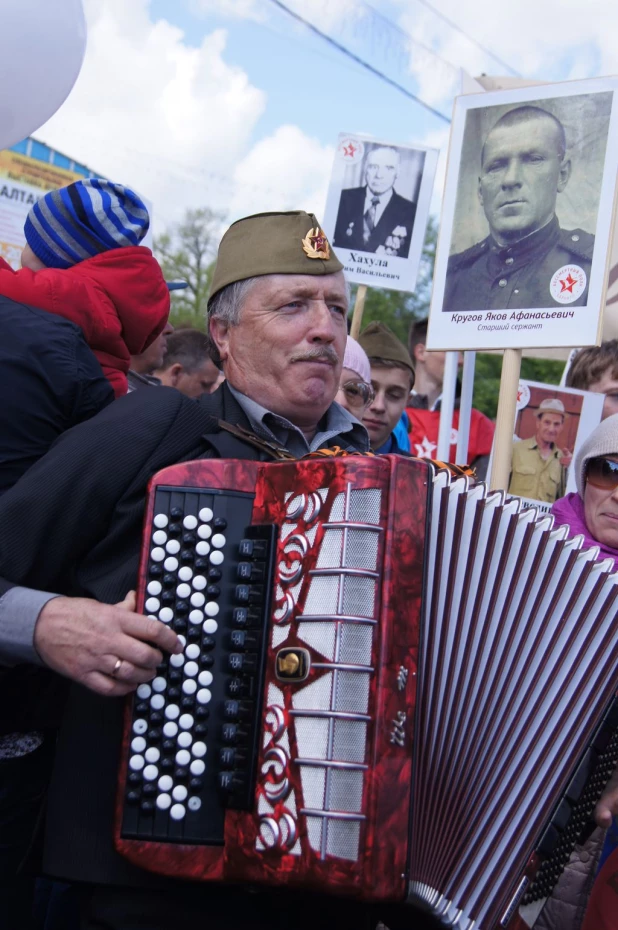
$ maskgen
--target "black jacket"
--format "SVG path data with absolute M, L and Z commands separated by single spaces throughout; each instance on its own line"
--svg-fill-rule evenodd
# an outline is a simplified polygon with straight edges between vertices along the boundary
M 268 458 L 254 447 L 217 428 L 217 418 L 248 428 L 249 422 L 225 383 L 214 393 L 192 401 L 171 388 L 136 392 L 117 401 L 95 419 L 65 434 L 43 460 L 0 500 L 0 574 L 5 577 L 4 590 L 14 583 L 75 596 L 89 596 L 110 604 L 118 601 L 136 584 L 146 486 L 151 475 L 167 465 L 200 457 L 220 457 L 256 460 Z M 44 865 L 53 876 L 96 883 L 180 889 L 185 885 L 137 869 L 112 851 L 112 830 L 124 700 L 103 698 L 74 684 L 70 689 L 59 736 L 56 762 L 49 794 L 49 809 Z M 208 929 L 251 926 L 252 896 L 238 891 L 204 888 L 205 916 L 210 896 L 228 895 L 230 908 L 224 921 L 205 918 Z M 295 896 L 299 906 L 321 908 L 319 896 Z M 350 447 L 343 437 L 334 437 L 329 444 Z M 353 914 L 358 905 L 344 901 L 346 913 Z
M 90 418 L 114 399 L 113 390 L 103 375 L 100 365 L 87 345 L 79 327 L 66 319 L 13 301 L 0 295 L 0 495 L 10 488 L 29 467 L 41 457 L 64 431 Z
M 394 230 L 401 226 L 406 229 L 406 235 L 401 237 L 401 243 L 397 253 L 399 257 L 408 258 L 409 249 L 417 205 L 397 194 L 394 190 L 390 200 L 366 243 L 363 238 L 363 224 L 367 187 L 342 189 L 333 242 L 334 247 L 356 249 L 367 252 L 375 252 L 379 246 L 385 246 L 387 238 L 393 235 Z

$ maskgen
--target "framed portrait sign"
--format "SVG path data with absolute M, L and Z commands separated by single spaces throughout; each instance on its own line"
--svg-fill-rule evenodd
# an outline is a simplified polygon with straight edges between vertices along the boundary
M 427 341 L 429 349 L 461 349 L 559 347 L 594 345 L 599 339 L 614 219 L 618 165 L 618 78 L 604 78 L 462 96 L 455 103 Z
M 399 145 L 375 140 L 363 135 L 340 133 L 338 140 L 324 216 L 324 230 L 339 259 L 344 265 L 347 279 L 351 282 L 404 291 L 414 291 L 425 234 L 439 150 Z

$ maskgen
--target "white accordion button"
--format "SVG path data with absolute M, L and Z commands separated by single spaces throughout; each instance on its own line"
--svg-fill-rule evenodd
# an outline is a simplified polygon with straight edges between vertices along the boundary
M 159 619 L 164 623 L 169 623 L 173 619 L 174 615 L 172 609 L 168 607 L 163 607 L 159 613 Z
M 144 766 L 144 759 L 142 755 L 136 754 L 130 758 L 129 762 L 129 766 L 132 771 L 141 771 Z
M 146 781 L 154 781 L 158 776 L 158 769 L 156 765 L 150 764 L 145 767 L 143 772 L 143 776 Z
M 211 508 L 206 507 L 199 510 L 199 519 L 206 523 L 209 522 L 213 519 L 214 514 Z
M 163 733 L 166 738 L 171 738 L 175 737 L 178 731 L 178 725 L 173 721 L 169 721 L 164 724 Z
M 160 601 L 155 597 L 151 597 L 146 600 L 144 607 L 147 613 L 154 613 L 159 610 L 160 606 Z
M 207 688 L 201 688 L 197 693 L 197 701 L 201 704 L 205 704 L 209 703 L 212 697 L 211 691 Z
M 147 592 L 149 595 L 156 596 L 160 594 L 162 590 L 162 584 L 158 581 L 154 580 L 148 583 Z
M 162 709 L 165 705 L 165 698 L 163 694 L 158 693 L 154 694 L 150 700 L 150 705 L 153 710 L 158 711 Z
M 197 689 L 197 684 L 193 679 L 189 678 L 184 681 L 182 687 L 183 692 L 187 695 L 194 694 Z
M 192 515 L 187 515 L 183 521 L 183 525 L 186 529 L 191 530 L 195 529 L 198 525 L 198 521 L 196 517 Z
M 200 657 L 200 647 L 196 643 L 192 643 L 186 647 L 185 654 L 187 659 L 194 660 Z
M 201 803 L 202 803 L 200 798 L 196 796 L 193 796 L 188 799 L 187 805 L 190 811 L 194 812 L 198 811 L 201 807 Z
M 179 715 L 179 710 L 178 706 L 174 704 L 171 704 L 166 707 L 165 711 L 165 715 L 167 719 L 172 720 L 176 720 Z
M 198 741 L 193 744 L 192 748 L 192 752 L 195 757 L 200 758 L 206 754 L 207 750 L 206 744 L 200 741 Z
M 167 572 L 171 572 L 175 571 L 178 567 L 178 561 L 175 557 L 171 556 L 166 558 L 164 562 L 164 568 Z
M 179 733 L 177 743 L 178 741 L 178 746 L 182 749 L 187 749 L 192 745 L 193 739 L 190 733 L 186 731 L 182 731 L 184 732 Z
M 159 761 L 160 756 L 160 752 L 158 748 L 154 747 L 149 747 L 145 753 L 145 758 L 148 763 L 155 763 Z
M 202 628 L 204 633 L 211 635 L 215 633 L 218 628 L 218 624 L 216 620 L 209 618 L 203 624 Z
M 179 633 L 177 638 L 184 648 L 185 645 L 186 647 L 186 638 L 184 635 L 180 634 Z
M 212 530 L 210 526 L 206 525 L 202 525 L 198 528 L 197 533 L 198 537 L 203 540 L 208 540 L 212 534 Z
M 214 550 L 210 555 L 210 562 L 214 565 L 218 565 L 222 564 L 224 560 L 224 556 L 222 552 L 218 550 Z
M 198 591 L 202 591 L 207 585 L 207 581 L 205 577 L 200 575 L 196 575 L 192 581 L 193 588 Z
M 172 539 L 167 542 L 165 548 L 169 555 L 174 556 L 180 551 L 180 543 L 176 539 Z
M 167 540 L 167 534 L 162 530 L 156 530 L 153 534 L 152 539 L 153 543 L 158 546 L 162 546 Z
M 158 692 L 162 692 L 166 690 L 167 686 L 166 679 L 161 676 L 158 676 L 153 679 L 152 683 L 152 687 L 154 691 Z
M 191 759 L 191 755 L 188 750 L 184 749 L 180 749 L 176 754 L 175 760 L 178 766 L 184 767 L 188 765 Z
M 202 540 L 196 544 L 196 553 L 200 556 L 204 556 L 209 554 L 211 548 L 209 543 Z
M 226 542 L 226 537 L 222 534 L 217 533 L 213 536 L 211 541 L 213 548 L 220 549 L 224 547 Z
M 197 663 L 193 661 L 188 661 L 184 667 L 184 672 L 186 676 L 191 677 L 195 677 L 199 670 Z
M 142 718 L 139 718 L 134 721 L 133 726 L 133 732 L 139 735 L 142 735 L 148 731 L 148 725 L 146 720 Z
M 220 613 L 220 608 L 218 603 L 214 601 L 210 601 L 206 603 L 204 610 L 205 614 L 209 617 L 215 617 Z
M 172 806 L 170 810 L 170 815 L 172 819 L 178 821 L 183 819 L 186 813 L 185 808 L 182 804 L 178 803 Z
M 190 714 L 184 714 L 180 716 L 179 721 L 180 728 L 185 730 L 189 729 L 193 726 L 194 722 L 194 717 Z
M 169 809 L 171 805 L 171 799 L 169 794 L 163 793 L 158 796 L 156 800 L 156 805 L 159 810 L 164 811 Z
M 194 759 L 190 765 L 190 772 L 195 776 L 199 776 L 203 774 L 206 767 L 204 761 L 201 759 Z
M 187 566 L 182 566 L 178 572 L 178 576 L 179 580 L 185 582 L 190 581 L 193 576 L 193 570 Z
M 160 776 L 158 783 L 158 787 L 160 791 L 164 792 L 168 792 L 172 789 L 173 785 L 173 780 L 171 776 L 167 775 Z
M 175 654 L 170 656 L 170 665 L 175 668 L 181 667 L 184 663 L 185 659 L 184 654 L 180 653 L 181 654 Z
M 146 747 L 146 741 L 143 737 L 139 736 L 133 739 L 131 743 L 131 748 L 133 752 L 138 754 L 142 753 Z
M 185 800 L 188 794 L 187 788 L 182 785 L 178 785 L 173 788 L 172 795 L 173 799 L 180 802 Z
M 196 609 L 189 612 L 189 622 L 194 624 L 199 623 L 203 620 L 204 615 L 203 615 L 202 611 Z
M 165 528 L 168 524 L 168 518 L 165 514 L 157 514 L 154 518 L 153 522 L 155 527 L 161 529 Z
M 146 700 L 150 697 L 152 689 L 148 683 L 143 683 L 138 686 L 137 691 L 137 697 L 142 700 Z
M 200 608 L 204 605 L 205 601 L 205 597 L 203 593 L 197 591 L 191 595 L 190 599 L 190 603 L 196 608 Z M 187 588 L 189 587 L 187 584 Z
M 159 547 L 155 547 L 151 552 L 151 557 L 153 561 L 158 562 L 165 560 L 165 550 Z
M 184 599 L 188 597 L 191 593 L 191 588 L 189 584 L 185 583 L 182 583 L 177 586 L 176 593 L 179 598 Z
M 211 684 L 213 680 L 213 676 L 211 672 L 207 670 L 200 672 L 198 679 L 198 683 L 203 686 L 207 687 Z

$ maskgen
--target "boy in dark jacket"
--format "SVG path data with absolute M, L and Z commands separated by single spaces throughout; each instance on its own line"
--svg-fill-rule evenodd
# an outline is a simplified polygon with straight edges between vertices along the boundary
M 138 196 L 128 188 L 103 180 L 89 179 L 46 193 L 30 210 L 24 228 L 27 243 L 22 254 L 22 269 L 16 272 L 0 258 L 0 295 L 60 316 L 78 325 L 118 397 L 126 393 L 130 356 L 141 353 L 162 331 L 167 321 L 170 306 L 169 293 L 160 268 L 150 250 L 140 245 L 149 227 L 148 211 Z

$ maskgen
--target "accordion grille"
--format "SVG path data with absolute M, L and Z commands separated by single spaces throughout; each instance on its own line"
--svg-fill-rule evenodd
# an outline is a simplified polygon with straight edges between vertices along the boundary
M 308 845 L 323 859 L 328 855 L 351 861 L 358 861 L 365 810 L 369 703 L 382 557 L 382 530 L 380 526 L 382 492 L 375 488 L 355 488 L 349 484 L 344 492 L 337 494 L 328 510 L 328 500 L 322 510 L 323 532 L 309 539 L 305 527 L 297 527 L 287 537 L 288 541 L 304 533 L 307 547 L 306 560 L 316 567 L 303 573 L 303 583 L 293 602 L 303 605 L 290 620 L 291 633 L 314 650 L 312 681 L 285 698 L 293 725 L 297 757 L 289 761 L 301 777 L 299 807 L 304 820 Z M 291 494 L 288 514 L 298 513 L 302 508 L 302 495 Z M 279 583 L 285 591 L 285 579 L 279 578 Z

